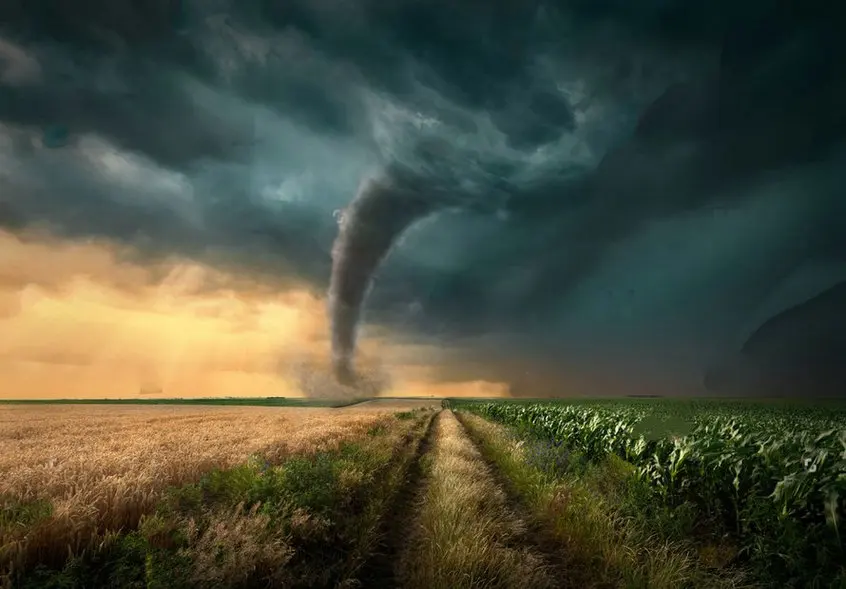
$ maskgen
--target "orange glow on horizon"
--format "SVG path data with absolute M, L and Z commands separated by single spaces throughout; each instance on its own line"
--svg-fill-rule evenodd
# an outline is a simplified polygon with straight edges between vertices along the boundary
M 105 242 L 71 243 L 41 235 L 25 239 L 0 231 L 0 319 L 4 336 L 0 342 L 0 377 L 3 383 L 1 398 L 70 397 L 133 397 L 141 393 L 159 392 L 165 396 L 291 396 L 301 394 L 287 367 L 322 353 L 326 328 L 323 302 L 302 287 L 276 292 L 264 285 L 230 277 L 191 261 L 177 261 L 152 267 L 120 261 L 114 246 Z
M 71 242 L 43 234 L 22 236 L 0 231 L 0 383 L 0 398 L 120 398 L 131 397 L 298 396 L 304 394 L 324 394 L 322 390 L 302 390 L 303 372 L 326 371 L 329 346 L 325 301 L 303 285 L 282 287 L 227 274 L 187 259 L 146 265 L 121 260 L 121 250 L 107 241 Z M 492 396 L 503 393 L 501 385 L 473 383 L 436 383 L 424 366 L 395 367 L 391 375 L 392 388 L 382 394 L 421 396 Z M 404 362 L 403 358 L 438 360 L 438 350 L 391 345 L 391 333 L 368 329 L 375 334 L 362 341 L 363 361 Z

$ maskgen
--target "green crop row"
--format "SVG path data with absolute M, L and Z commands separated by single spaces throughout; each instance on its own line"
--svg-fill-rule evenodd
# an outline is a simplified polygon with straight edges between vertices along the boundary
M 692 410 L 683 405 L 621 402 L 609 403 L 550 404 L 483 403 L 461 404 L 461 408 L 509 426 L 594 464 L 613 454 L 636 466 L 637 476 L 648 482 L 656 500 L 670 506 L 694 505 L 705 521 L 720 521 L 742 544 L 744 558 L 770 580 L 780 586 L 815 587 L 846 586 L 846 517 L 846 430 L 839 415 L 811 410 L 791 411 L 763 406 L 719 405 Z

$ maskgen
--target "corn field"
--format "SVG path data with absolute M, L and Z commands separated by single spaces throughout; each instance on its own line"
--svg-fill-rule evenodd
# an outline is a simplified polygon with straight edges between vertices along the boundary
M 703 520 L 718 520 L 742 544 L 741 557 L 780 578 L 793 579 L 797 586 L 828 586 L 832 577 L 846 583 L 846 518 L 846 415 L 842 410 L 726 402 L 668 402 L 639 400 L 567 404 L 545 403 L 493 403 L 463 404 L 459 407 L 511 427 L 520 435 L 539 439 L 576 459 L 595 464 L 612 455 L 632 464 L 639 479 L 647 483 L 657 501 L 672 507 L 692 505 Z

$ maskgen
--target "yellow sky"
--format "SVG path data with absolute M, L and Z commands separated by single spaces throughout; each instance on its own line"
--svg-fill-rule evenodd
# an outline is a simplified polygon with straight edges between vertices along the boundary
M 0 398 L 87 398 L 153 396 L 291 396 L 303 394 L 331 394 L 333 385 L 327 371 L 328 329 L 324 300 L 304 288 L 281 287 L 229 275 L 184 259 L 149 266 L 124 261 L 115 245 L 104 241 L 68 242 L 42 233 L 23 236 L 0 232 Z M 391 333 L 377 333 L 363 342 L 363 368 L 389 372 L 393 386 L 383 394 L 487 396 L 504 392 L 501 385 L 479 382 L 433 384 L 426 366 L 396 366 L 397 359 L 423 355 L 436 359 L 437 350 L 391 345 Z

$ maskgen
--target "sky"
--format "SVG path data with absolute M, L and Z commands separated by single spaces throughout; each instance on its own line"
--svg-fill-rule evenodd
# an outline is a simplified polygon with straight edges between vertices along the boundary
M 270 0 L 83 0 L 71 4 L 42 0 L 0 6 L 0 383 L 0 398 L 350 394 L 330 370 L 340 353 L 371 389 L 387 394 L 521 394 L 526 395 L 703 394 L 704 376 L 712 367 L 736 363 L 747 339 L 770 318 L 846 280 L 846 85 L 841 74 L 846 55 L 833 3 L 715 2 L 583 0 L 424 1 Z

